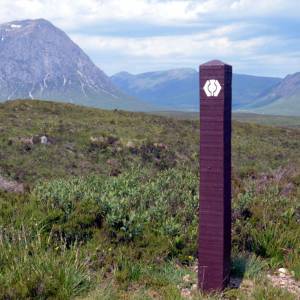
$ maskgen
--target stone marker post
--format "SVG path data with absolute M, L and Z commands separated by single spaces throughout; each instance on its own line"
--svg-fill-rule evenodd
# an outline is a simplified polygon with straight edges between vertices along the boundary
M 199 288 L 205 291 L 213 291 L 222 290 L 227 284 L 230 278 L 231 231 L 231 118 L 232 96 L 232 67 L 220 61 L 211 61 L 200 66 L 200 95 L 201 99 L 200 104 L 200 192 L 198 254 L 198 280 Z

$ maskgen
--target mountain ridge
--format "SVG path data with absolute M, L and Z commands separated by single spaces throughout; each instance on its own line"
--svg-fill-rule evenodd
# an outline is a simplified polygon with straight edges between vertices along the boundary
M 164 71 L 148 72 L 137 74 L 133 74 L 126 72 L 120 72 L 111 76 L 112 81 L 121 89 L 127 93 L 155 105 L 164 105 L 170 110 L 179 110 L 194 111 L 199 110 L 199 73 L 195 69 L 189 68 L 183 68 L 181 69 L 173 69 Z M 282 78 L 249 75 L 243 74 L 233 74 L 233 108 L 238 109 L 254 101 L 260 94 L 265 93 L 271 88 L 280 82 Z
M 137 100 L 127 95 L 114 85 L 110 79 L 101 69 L 97 67 L 83 50 L 69 38 L 67 34 L 45 19 L 28 20 L 14 21 L 6 23 L 0 25 L 0 97 L 1 101 L 19 98 L 35 98 L 49 100 L 57 100 L 90 106 L 106 108 L 138 108 L 142 109 L 143 105 Z
M 254 111 L 258 113 L 269 113 L 279 115 L 289 115 L 300 116 L 300 72 L 298 72 L 293 74 L 287 75 L 280 83 L 275 86 L 267 93 L 260 99 L 259 99 L 247 108 L 250 111 Z
M 161 71 L 146 72 L 139 74 L 134 74 L 124 71 L 109 77 L 97 66 L 93 62 L 85 52 L 69 38 L 67 34 L 45 19 L 32 20 L 28 19 L 0 24 L 0 102 L 12 99 L 37 99 L 68 102 L 76 104 L 108 109 L 122 109 L 136 111 L 167 111 L 171 110 L 182 111 L 199 111 L 199 74 L 197 70 L 190 68 L 180 68 Z M 233 74 L 233 110 L 240 110 L 261 113 L 300 115 L 300 72 L 286 76 L 284 79 L 274 77 L 258 76 L 242 74 Z

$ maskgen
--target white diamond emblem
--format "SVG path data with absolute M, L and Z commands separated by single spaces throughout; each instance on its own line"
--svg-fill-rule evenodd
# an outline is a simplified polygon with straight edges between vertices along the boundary
M 203 88 L 207 97 L 218 97 L 219 94 L 222 89 L 222 88 L 218 80 L 214 79 L 209 79 L 211 80 L 207 80 Z

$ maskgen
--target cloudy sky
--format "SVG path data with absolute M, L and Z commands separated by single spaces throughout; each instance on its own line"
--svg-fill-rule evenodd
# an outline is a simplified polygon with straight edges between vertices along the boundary
M 13 0 L 1 0 L 0 23 L 30 18 L 46 18 L 62 29 L 91 57 L 93 61 L 107 73 L 111 74 L 124 70 L 134 73 L 183 67 L 197 68 L 200 63 L 216 58 L 223 60 L 233 65 L 235 72 L 250 74 L 277 76 L 284 76 L 289 73 L 300 71 L 300 0 L 294 0 Z

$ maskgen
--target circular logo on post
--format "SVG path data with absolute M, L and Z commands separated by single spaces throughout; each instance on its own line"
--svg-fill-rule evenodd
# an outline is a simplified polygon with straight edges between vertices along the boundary
M 219 94 L 222 88 L 218 80 L 214 79 L 209 79 L 211 80 L 207 80 L 203 88 L 207 97 L 218 97 Z

